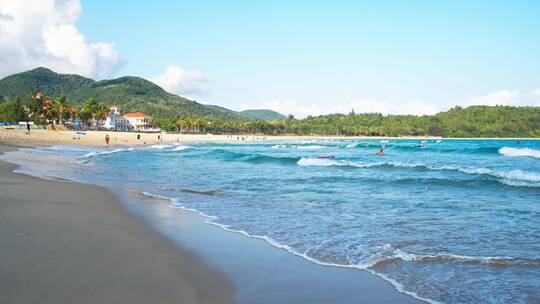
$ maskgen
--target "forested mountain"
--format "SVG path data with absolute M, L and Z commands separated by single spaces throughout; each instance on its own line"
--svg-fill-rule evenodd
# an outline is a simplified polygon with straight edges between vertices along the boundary
M 271 110 L 261 109 L 254 109 L 252 110 L 245 110 L 240 112 L 241 114 L 258 119 L 267 120 L 276 120 L 288 118 L 286 116 L 280 113 Z
M 0 100 L 27 100 L 34 92 L 39 91 L 53 98 L 63 95 L 69 100 L 71 104 L 76 106 L 80 105 L 89 98 L 93 98 L 100 103 L 107 105 L 115 104 L 130 112 L 140 111 L 161 118 L 173 119 L 183 116 L 191 116 L 226 119 L 246 119 L 246 117 L 227 109 L 204 105 L 196 102 L 167 92 L 155 84 L 142 78 L 128 76 L 110 80 L 96 81 L 76 75 L 59 74 L 45 68 L 37 68 L 32 70 L 12 75 L 0 80 Z

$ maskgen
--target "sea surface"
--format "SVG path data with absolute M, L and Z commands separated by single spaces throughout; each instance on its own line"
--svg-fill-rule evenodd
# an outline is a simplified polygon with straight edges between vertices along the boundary
M 252 237 L 261 238 L 277 247 L 321 265 L 366 270 L 387 280 L 399 291 L 433 303 L 540 303 L 540 141 L 513 140 L 318 140 L 317 141 L 165 144 L 143 147 L 99 149 L 70 146 L 57 146 L 8 152 L 0 158 L 22 165 L 19 171 L 43 177 L 59 177 L 111 187 L 139 189 L 147 194 L 170 198 L 172 208 L 190 209 L 208 217 L 211 224 Z M 385 156 L 375 155 L 379 149 L 384 149 Z

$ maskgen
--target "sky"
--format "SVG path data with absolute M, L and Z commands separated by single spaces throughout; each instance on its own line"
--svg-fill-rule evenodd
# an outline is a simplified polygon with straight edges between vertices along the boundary
M 413 1 L 232 1 L 24 0 L 0 0 L 0 77 L 43 65 L 61 73 L 74 73 L 97 79 L 105 79 L 128 75 L 139 76 L 155 82 L 168 91 L 207 104 L 215 104 L 236 110 L 266 108 L 301 117 L 338 112 L 378 112 L 386 114 L 432 114 L 459 105 L 540 105 L 540 1 Z

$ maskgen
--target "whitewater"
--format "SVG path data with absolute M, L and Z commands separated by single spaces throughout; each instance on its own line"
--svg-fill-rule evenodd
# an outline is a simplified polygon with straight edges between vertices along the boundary
M 26 149 L 4 154 L 0 158 L 21 165 L 19 171 L 43 177 L 58 177 L 110 187 L 139 189 L 148 195 L 169 199 L 172 207 L 194 211 L 206 217 L 209 224 L 250 237 L 259 238 L 276 247 L 320 265 L 368 271 L 387 280 L 399 291 L 431 303 L 527 303 L 540 302 L 540 142 L 525 140 L 429 140 L 423 142 L 419 140 L 317 140 L 305 142 L 241 143 L 166 143 L 144 147 L 117 147 L 106 149 L 66 146 Z M 384 148 L 385 157 L 374 154 Z

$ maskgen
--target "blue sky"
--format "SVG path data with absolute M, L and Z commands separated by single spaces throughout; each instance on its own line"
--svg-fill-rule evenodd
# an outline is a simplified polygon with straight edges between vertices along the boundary
M 361 111 L 377 110 L 392 113 L 420 113 L 444 110 L 455 104 L 540 104 L 540 1 L 231 1 L 83 1 L 81 11 L 74 24 L 88 42 L 103 41 L 113 44 L 121 62 L 110 76 L 135 75 L 153 80 L 170 90 L 205 103 L 217 104 L 235 109 L 268 107 L 302 116 L 356 108 Z

